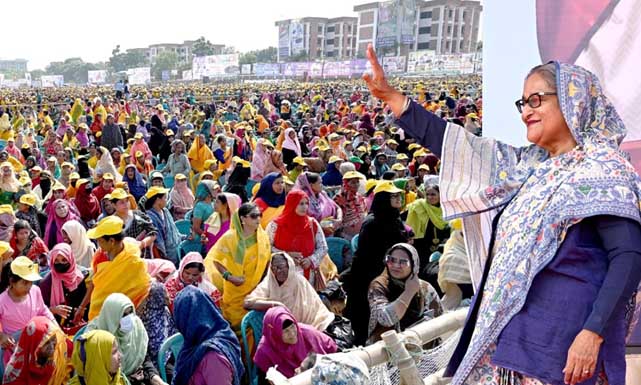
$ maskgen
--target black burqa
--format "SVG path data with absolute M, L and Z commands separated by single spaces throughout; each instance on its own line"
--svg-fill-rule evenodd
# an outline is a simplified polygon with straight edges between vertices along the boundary
M 222 191 L 232 193 L 238 195 L 241 199 L 243 203 L 247 202 L 248 200 L 246 187 L 250 176 L 250 168 L 246 168 L 239 165 L 237 165 L 229 177 L 227 182 Z
M 408 241 L 407 232 L 401 219 L 399 210 L 391 206 L 391 194 L 386 192 L 379 192 L 374 197 L 370 213 L 366 218 L 360 230 L 357 249 L 350 269 L 342 275 L 347 295 L 347 305 L 344 313 L 351 321 L 355 336 L 355 346 L 364 345 L 368 336 L 368 326 L 370 314 L 369 304 L 367 298 L 369 285 L 385 268 L 384 260 L 386 251 L 395 244 Z

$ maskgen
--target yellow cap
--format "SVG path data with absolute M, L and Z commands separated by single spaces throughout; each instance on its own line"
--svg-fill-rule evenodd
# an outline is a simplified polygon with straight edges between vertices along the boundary
M 179 173 L 175 175 L 175 180 L 186 180 L 187 178 L 184 174 L 180 173 Z
M 153 186 L 146 192 L 145 196 L 148 200 L 155 196 L 161 194 L 166 194 L 170 190 L 168 189 L 163 187 L 157 186 Z
M 396 163 L 392 165 L 391 169 L 395 171 L 403 171 L 407 169 L 403 164 L 399 163 Z
M 99 222 L 98 222 L 97 226 L 87 231 L 87 236 L 91 239 L 97 239 L 105 236 L 112 235 L 120 234 L 123 230 L 124 226 L 124 222 L 118 216 L 112 215 L 104 218 Z
M 20 185 L 25 186 L 31 184 L 31 179 L 29 177 L 25 176 L 21 176 L 18 181 L 19 181 Z
M 141 151 L 137 151 L 136 150 L 135 155 L 136 158 L 141 157 L 143 156 L 143 152 Z
M 6 161 L 0 164 L 0 168 L 3 168 L 8 167 L 13 168 L 13 166 L 10 162 Z M 55 158 L 54 159 L 55 161 Z
M 340 139 L 339 135 L 335 133 L 331 133 L 328 137 L 328 140 L 333 141 L 338 140 Z
M 175 134 L 173 130 L 169 129 L 168 128 L 165 134 L 167 136 L 175 136 Z
M 401 153 L 397 155 L 396 159 L 399 160 L 408 160 L 409 158 L 406 154 L 402 153 Z
M 413 153 L 413 157 L 427 156 L 427 152 L 423 150 L 425 149 L 422 149 L 418 150 Z
M 366 147 L 361 145 L 362 146 L 357 147 L 356 151 L 363 152 L 367 152 L 367 148 Z
M 429 166 L 425 164 L 421 164 L 418 168 L 418 170 L 424 170 L 429 172 L 430 171 Z
M 114 180 L 114 176 L 110 173 L 105 173 L 104 175 L 103 173 L 102 179 L 105 180 L 112 180 L 112 181 Z
M 385 135 L 383 131 L 375 131 L 374 135 L 372 136 L 376 137 L 377 136 L 384 137 L 384 135 Z
M 412 143 L 408 145 L 408 150 L 412 151 L 412 150 L 416 149 L 421 148 L 421 145 L 420 145 L 416 143 Z
M 88 183 L 89 181 L 89 180 L 84 178 L 82 179 L 78 179 L 75 184 L 75 187 L 78 188 L 84 184 Z
M 204 165 L 205 170 L 208 170 L 212 165 L 216 164 L 216 160 L 212 159 L 207 159 L 209 160 L 205 160 Z
M 51 188 L 52 191 L 55 191 L 66 190 L 66 188 L 63 184 L 58 181 L 57 180 Z
M 398 145 L 398 142 L 393 139 L 390 139 L 385 142 L 388 144 Z
M 143 139 L 143 134 L 141 132 L 137 132 L 134 136 L 134 139 Z
M 101 137 L 102 136 L 102 132 L 100 131 L 96 133 L 95 136 L 97 138 Z
M 41 277 L 39 274 L 39 267 L 37 262 L 34 262 L 30 259 L 24 256 L 20 256 L 15 259 L 11 264 L 10 268 L 12 273 L 27 281 L 37 281 L 41 279 Z
M 207 170 L 208 171 L 202 171 L 204 172 L 200 173 L 200 178 L 201 180 L 204 179 L 205 176 L 209 176 L 213 177 L 214 175 L 211 171 Z
M 348 171 L 343 175 L 343 179 L 353 179 L 360 178 L 364 179 L 365 178 L 364 175 L 356 171 Z
M 9 252 L 13 253 L 13 250 L 8 242 L 4 241 L 0 241 L 0 257 L 6 253 Z
M 79 173 L 76 172 L 72 172 L 69 177 L 70 180 L 76 179 L 80 179 Z
M 19 200 L 20 203 L 33 207 L 35 205 L 36 201 L 36 196 L 33 194 L 28 193 L 21 196 Z
M 62 167 L 69 167 L 73 168 L 75 167 L 72 163 L 68 162 L 63 162 L 61 166 Z
M 365 184 L 365 191 L 368 192 L 378 184 L 378 181 L 374 179 L 368 179 Z
M 120 188 L 116 188 L 109 194 L 111 200 L 117 200 L 128 199 L 129 195 L 124 189 Z
M 318 151 L 319 151 L 323 152 L 329 150 L 329 147 L 324 145 L 320 145 L 317 147 Z
M 458 231 L 462 230 L 462 219 L 458 218 L 453 220 L 448 223 L 453 230 L 458 230 Z
M 149 177 L 150 180 L 157 179 L 164 179 L 164 177 L 162 173 L 158 171 L 155 171 L 151 173 Z
M 24 144 L 20 147 L 23 149 L 29 149 L 30 147 L 31 146 L 27 143 L 22 143 Z
M 331 156 L 328 163 L 334 163 L 339 161 L 343 161 L 342 160 L 340 157 L 336 156 Z
M 164 111 L 163 105 L 161 104 L 157 104 L 155 108 L 161 111 Z
M 35 172 L 41 172 L 43 171 L 41 167 L 39 166 L 36 166 L 32 167 L 30 171 Z
M 295 164 L 303 166 L 306 166 L 306 164 L 303 158 L 299 156 L 297 156 L 291 161 Z
M 250 168 L 251 166 L 250 162 L 246 160 L 242 159 L 241 159 L 237 161 L 237 164 L 239 164 L 244 168 Z
M 374 194 L 376 194 L 380 192 L 385 192 L 393 194 L 400 193 L 404 191 L 400 189 L 395 186 L 392 181 L 384 180 L 379 182 L 374 190 Z
M 288 176 L 284 176 L 283 179 L 284 183 L 291 186 L 295 185 L 295 184 Z

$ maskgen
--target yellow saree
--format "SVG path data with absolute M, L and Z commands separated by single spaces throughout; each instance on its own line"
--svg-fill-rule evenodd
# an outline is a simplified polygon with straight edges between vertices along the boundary
M 93 319 L 98 315 L 107 296 L 113 293 L 122 293 L 131 299 L 135 306 L 138 306 L 148 295 L 151 285 L 151 279 L 147 271 L 146 265 L 140 256 L 141 252 L 137 242 L 136 243 L 125 240 L 123 251 L 119 254 L 111 261 L 107 260 L 102 262 L 98 261 L 93 261 L 98 263 L 94 268 L 94 274 L 92 278 L 93 286 L 90 303 L 89 320 Z M 100 249 L 94 257 L 94 260 L 99 259 L 102 252 Z
M 243 238 L 238 212 L 232 215 L 232 222 L 228 231 L 221 237 L 210 251 L 205 259 L 205 267 L 210 279 L 223 293 L 221 304 L 221 309 L 224 317 L 234 329 L 239 329 L 242 319 L 247 312 L 243 307 L 243 302 L 245 298 L 261 281 L 271 257 L 271 249 L 268 236 L 262 228 L 258 228 L 255 236 Z M 234 276 L 244 277 L 245 281 L 242 285 L 236 286 L 230 282 L 223 280 L 214 262 L 221 264 Z

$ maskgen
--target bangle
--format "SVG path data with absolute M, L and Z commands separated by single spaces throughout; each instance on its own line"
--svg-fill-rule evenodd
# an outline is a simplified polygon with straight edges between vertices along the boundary
M 222 275 L 223 279 L 227 281 L 228 279 L 231 275 L 232 274 L 228 271 L 225 271 Z
M 409 305 L 399 297 L 400 298 L 397 298 L 398 301 L 407 308 L 409 307 Z
M 405 99 L 403 107 L 398 117 L 399 119 L 409 108 L 411 100 L 408 96 L 405 96 Z

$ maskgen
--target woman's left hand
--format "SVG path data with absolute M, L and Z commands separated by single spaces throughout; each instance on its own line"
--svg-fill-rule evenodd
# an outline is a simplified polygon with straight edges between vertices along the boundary
M 575 338 L 568 352 L 566 365 L 563 371 L 565 384 L 575 385 L 592 377 L 595 373 L 598 355 L 603 338 L 597 334 L 584 328 Z

